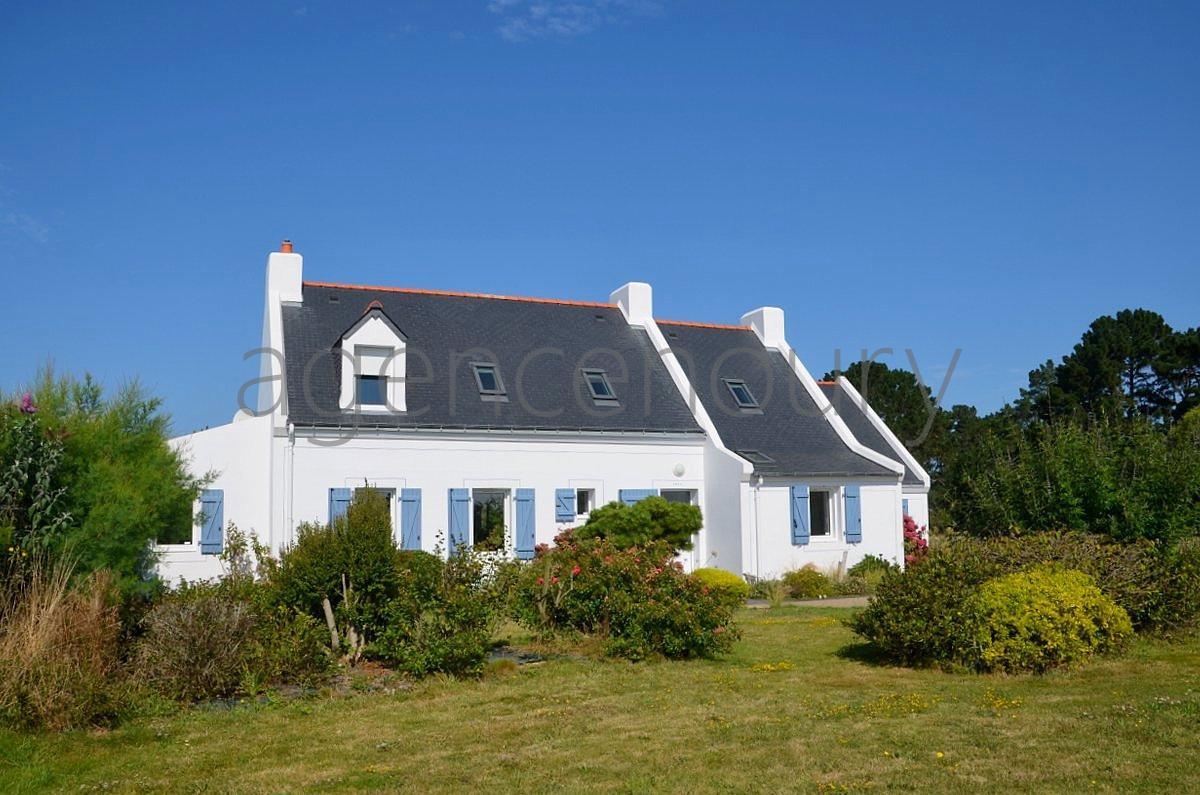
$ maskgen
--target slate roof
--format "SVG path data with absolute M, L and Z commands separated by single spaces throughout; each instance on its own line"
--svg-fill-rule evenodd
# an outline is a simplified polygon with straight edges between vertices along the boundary
M 302 304 L 282 306 L 289 419 L 298 426 L 349 426 L 702 434 L 644 330 L 629 325 L 616 305 L 585 302 L 547 301 L 411 290 L 304 283 Z M 358 414 L 338 410 L 342 361 L 337 346 L 342 336 L 364 313 L 374 301 L 407 339 L 406 413 Z M 482 401 L 470 362 L 497 362 L 509 402 Z M 619 399 L 619 407 L 595 406 L 580 371 L 583 366 L 605 369 Z
M 865 413 L 836 382 L 823 382 L 817 382 L 823 392 L 859 442 L 872 450 L 895 460 L 905 465 L 904 485 L 924 486 L 924 481 L 908 465 L 875 427 Z
M 895 476 L 893 472 L 851 450 L 820 411 L 782 354 L 764 347 L 750 328 L 659 321 L 660 327 L 695 388 L 697 395 L 712 419 L 724 445 L 752 462 L 756 473 L 766 476 Z M 739 409 L 724 382 L 724 378 L 744 380 L 761 407 L 758 411 Z M 768 456 L 773 463 L 759 463 L 743 453 L 752 451 Z

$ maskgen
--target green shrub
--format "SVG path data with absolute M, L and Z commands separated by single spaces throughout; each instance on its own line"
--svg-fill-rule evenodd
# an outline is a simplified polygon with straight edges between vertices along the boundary
M 267 586 L 246 576 L 231 576 L 217 583 L 184 583 L 178 590 L 168 593 L 152 606 L 143 619 L 143 633 L 136 643 L 135 662 L 141 680 L 166 697 L 186 702 L 248 694 L 248 684 L 269 685 L 290 684 L 317 686 L 327 681 L 335 668 L 329 645 L 329 634 L 323 623 L 284 605 L 272 605 Z
M 984 583 L 966 603 L 967 627 L 971 642 L 966 648 L 963 662 L 984 671 L 1044 671 L 1050 668 L 1078 663 L 1095 654 L 1117 649 L 1133 632 L 1127 613 L 1100 590 L 1091 578 L 1082 572 L 1051 567 L 1039 567 L 1026 571 L 997 577 Z
M 0 722 L 19 728 L 59 730 L 111 723 L 128 704 L 129 691 L 117 647 L 120 631 L 113 584 L 103 572 L 93 573 L 72 585 L 72 566 L 63 560 L 51 565 L 36 557 L 21 570 L 9 569 L 0 580 Z
M 1200 455 L 1200 428 L 1181 422 L 1168 430 L 1149 418 L 1062 418 L 1047 422 L 1015 423 L 995 415 L 974 438 L 965 439 L 960 449 L 955 450 L 937 486 L 954 525 L 980 536 L 1035 532 L 1049 528 L 1103 534 L 1122 541 L 1145 537 L 1169 542 L 1195 533 L 1200 524 Z
M 358 635 L 370 642 L 386 627 L 388 604 L 401 593 L 404 567 L 416 559 L 410 554 L 401 555 L 394 541 L 390 510 L 385 498 L 373 489 L 357 489 L 346 515 L 327 525 L 306 524 L 299 527 L 296 542 L 283 550 L 278 563 L 270 577 L 274 597 L 278 603 L 305 613 L 324 623 L 322 600 L 327 598 L 341 623 L 355 628 Z
M 586 524 L 576 530 L 576 537 L 581 540 L 588 538 L 605 538 L 621 549 L 661 542 L 666 544 L 676 551 L 692 549 L 692 536 L 699 531 L 702 525 L 701 510 L 696 506 L 669 502 L 662 497 L 652 496 L 630 505 L 615 501 L 592 511 Z
M 534 561 L 521 569 L 513 593 L 513 611 L 521 623 L 539 633 L 573 632 L 599 636 L 608 654 L 637 660 L 657 655 L 671 658 L 710 657 L 729 650 L 738 633 L 732 624 L 733 608 L 728 599 L 704 585 L 700 579 L 686 575 L 674 560 L 675 550 L 666 542 L 624 549 L 607 539 L 589 538 L 575 539 L 569 532 L 556 537 L 554 546 L 540 551 Z
M 310 616 L 282 606 L 278 606 L 259 616 L 255 626 L 251 656 L 248 669 L 266 684 L 286 684 L 317 687 L 327 683 L 335 669 L 335 661 L 329 646 L 330 635 L 326 626 Z
M 956 554 L 954 550 L 937 546 L 921 562 L 906 569 L 885 572 L 870 603 L 849 622 L 855 632 L 873 644 L 892 662 L 907 665 L 951 664 L 961 659 L 971 640 L 966 628 L 965 604 L 980 584 L 998 572 L 996 567 L 983 563 L 978 557 Z
M 1104 537 L 1079 533 L 1045 533 L 1037 535 L 983 539 L 948 536 L 933 547 L 926 558 L 902 571 L 885 573 L 869 606 L 851 622 L 856 632 L 876 645 L 892 661 L 904 664 L 949 664 L 969 658 L 968 649 L 972 641 L 963 634 L 964 604 L 986 580 L 1047 565 L 1080 571 L 1092 578 L 1099 589 L 1127 613 L 1136 631 L 1163 632 L 1192 627 L 1200 616 L 1200 546 L 1195 542 L 1182 542 L 1172 549 L 1146 540 L 1119 545 Z
M 81 380 L 57 376 L 48 369 L 39 374 L 26 407 L 24 397 L 0 410 L 0 536 L 4 527 L 12 527 L 11 538 L 28 551 L 45 550 L 58 555 L 68 549 L 78 572 L 106 570 L 123 594 L 154 589 L 152 541 L 166 530 L 191 538 L 193 502 L 201 483 L 188 472 L 186 452 L 169 444 L 169 417 L 161 411 L 161 403 L 134 381 L 108 396 L 89 375 Z M 39 477 L 46 478 L 38 488 L 37 506 L 30 488 Z
M 697 578 L 711 590 L 726 598 L 736 607 L 741 606 L 750 595 L 750 587 L 743 577 L 722 569 L 712 568 L 701 568 L 692 572 L 692 576 Z
M 939 551 L 966 559 L 975 559 L 984 568 L 999 574 L 1019 571 L 1044 563 L 1084 572 L 1093 578 L 1101 590 L 1125 609 L 1138 631 L 1166 631 L 1191 625 L 1200 613 L 1200 567 L 1194 545 L 1185 541 L 1174 547 L 1146 540 L 1118 543 L 1104 536 L 1074 532 L 1063 532 L 979 539 L 951 536 L 942 541 Z
M 255 618 L 251 606 L 213 586 L 201 585 L 185 588 L 161 601 L 150 610 L 145 619 L 145 633 L 138 643 L 137 666 L 141 679 L 162 695 L 182 701 L 192 701 L 236 695 L 253 653 Z
M 835 592 L 835 585 L 831 579 L 810 564 L 805 566 L 800 569 L 787 572 L 781 577 L 792 599 L 814 599 L 832 596 Z
M 1150 615 L 1154 630 L 1165 632 L 1194 628 L 1200 618 L 1200 538 L 1193 538 L 1181 542 L 1173 549 L 1164 554 L 1164 560 L 1161 595 L 1156 608 Z
M 873 583 L 868 576 L 856 575 L 849 575 L 833 583 L 834 595 L 839 596 L 858 596 L 871 594 L 875 585 L 882 579 L 882 573 L 876 570 L 869 573 L 875 578 Z
M 896 571 L 899 567 L 895 564 L 881 557 L 872 555 L 868 555 L 847 570 L 847 575 L 857 577 L 865 577 L 869 574 Z
M 413 676 L 423 676 L 433 673 L 472 675 L 481 673 L 502 611 L 498 591 L 486 577 L 482 563 L 471 549 L 462 549 L 445 562 L 434 556 L 423 553 L 406 554 L 404 570 L 409 577 L 402 595 L 388 603 L 386 627 L 368 650 L 369 655 Z

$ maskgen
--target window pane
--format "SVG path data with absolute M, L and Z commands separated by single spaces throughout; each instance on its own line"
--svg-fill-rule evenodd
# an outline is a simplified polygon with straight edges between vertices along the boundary
M 359 405 L 386 405 L 385 390 L 386 378 L 379 376 L 359 375 L 357 379 L 357 401 Z
M 480 389 L 484 392 L 499 392 L 499 383 L 495 368 L 490 367 L 476 366 L 476 375 Z
M 825 536 L 830 534 L 829 509 L 829 492 L 823 491 L 812 491 L 810 495 L 810 526 L 812 535 Z
M 594 397 L 605 398 L 614 396 L 604 374 L 597 372 L 587 373 L 586 376 L 589 386 Z
M 661 495 L 665 500 L 669 502 L 689 505 L 693 504 L 693 492 L 689 490 L 662 490 Z
M 753 396 L 748 387 L 743 381 L 737 380 L 726 380 L 726 384 L 734 398 L 736 403 L 741 407 L 757 407 L 758 403 Z
M 476 549 L 487 551 L 502 550 L 504 545 L 504 512 L 506 491 L 478 489 L 473 491 L 473 544 Z
M 589 513 L 591 509 L 591 494 L 590 490 L 581 489 L 576 491 L 576 515 L 582 516 Z

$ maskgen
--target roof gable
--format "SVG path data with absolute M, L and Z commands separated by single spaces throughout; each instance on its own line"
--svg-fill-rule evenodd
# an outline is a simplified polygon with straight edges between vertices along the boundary
M 903 484 L 907 486 L 927 486 L 924 477 L 916 471 L 907 459 L 911 456 L 908 451 L 899 449 L 887 440 L 866 414 L 867 408 L 861 408 L 838 382 L 828 381 L 819 381 L 818 385 L 857 440 L 863 445 L 876 452 L 901 462 L 905 466 Z
M 658 321 L 667 341 L 689 378 L 725 446 L 751 461 L 757 474 L 788 476 L 896 476 L 893 472 L 851 450 L 822 413 L 781 353 L 763 346 L 753 331 L 745 327 Z M 759 404 L 750 410 L 739 407 L 725 380 L 744 380 Z

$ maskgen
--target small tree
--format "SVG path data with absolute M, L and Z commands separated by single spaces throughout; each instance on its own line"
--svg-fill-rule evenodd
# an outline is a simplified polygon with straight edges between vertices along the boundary
M 325 608 L 326 601 L 344 628 L 354 628 L 356 636 L 371 641 L 387 626 L 386 607 L 398 594 L 402 580 L 387 501 L 379 492 L 364 487 L 357 491 L 345 515 L 326 525 L 308 524 L 300 526 L 295 542 L 284 549 L 270 576 L 277 601 L 323 621 L 327 619 Z
M 702 516 L 699 507 L 671 502 L 654 495 L 629 506 L 620 502 L 613 502 L 592 511 L 586 524 L 575 532 L 578 538 L 605 538 L 621 549 L 657 542 L 669 544 L 676 551 L 692 549 L 692 536 L 702 528 Z

